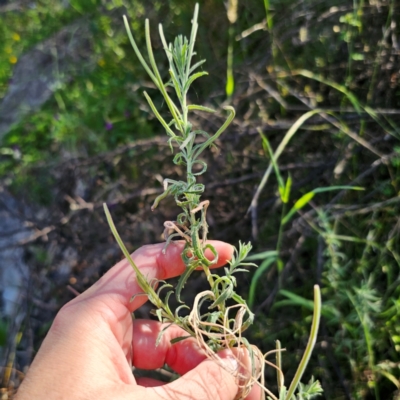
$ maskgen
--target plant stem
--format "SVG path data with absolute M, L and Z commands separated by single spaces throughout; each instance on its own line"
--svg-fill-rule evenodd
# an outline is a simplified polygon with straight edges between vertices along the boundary
M 285 400 L 291 400 L 292 397 L 300 381 L 308 363 L 315 344 L 316 342 L 320 320 L 322 303 L 320 289 L 318 285 L 314 285 L 314 309 L 311 330 L 308 342 L 304 353 L 295 375 L 291 383 L 286 396 Z

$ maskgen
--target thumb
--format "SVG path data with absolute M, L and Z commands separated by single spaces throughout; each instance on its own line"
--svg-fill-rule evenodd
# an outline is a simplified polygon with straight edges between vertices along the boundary
M 231 357 L 226 357 L 220 360 L 224 365 L 226 369 L 223 368 L 215 362 L 210 360 L 206 360 L 174 382 L 159 387 L 147 388 L 150 390 L 154 390 L 155 394 L 154 398 L 181 400 L 192 400 L 196 399 L 213 400 L 231 400 L 235 399 L 238 389 L 234 376 L 227 371 L 236 371 L 238 368 L 238 364 L 235 358 Z

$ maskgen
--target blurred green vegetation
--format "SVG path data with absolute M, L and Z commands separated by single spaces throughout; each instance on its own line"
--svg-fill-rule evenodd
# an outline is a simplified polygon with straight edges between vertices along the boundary
M 253 237 L 255 253 L 278 250 L 278 257 L 272 262 L 262 255 L 258 257 L 264 265 L 263 273 L 257 275 L 254 308 L 257 318 L 251 335 L 261 349 L 269 350 L 278 338 L 288 350 L 283 356 L 284 371 L 291 374 L 304 349 L 311 319 L 309 304 L 314 283 L 321 284 L 324 307 L 320 336 L 308 374 L 322 381 L 327 399 L 398 399 L 400 387 L 400 81 L 400 8 L 396 1 L 238 0 L 237 19 L 227 17 L 229 2 L 201 0 L 197 52 L 206 60 L 205 69 L 210 75 L 194 83 L 193 102 L 219 107 L 228 98 L 237 110 L 236 123 L 221 142 L 221 154 L 209 156 L 209 173 L 212 222 L 209 227 L 216 238 L 235 242 Z M 162 189 L 157 175 L 178 174 L 163 148 L 140 147 L 140 140 L 151 140 L 162 133 L 141 95 L 151 85 L 135 58 L 122 23 L 122 14 L 128 16 L 136 39 L 142 47 L 144 18 L 150 18 L 156 57 L 161 49 L 156 24 L 162 22 L 168 41 L 179 33 L 188 34 L 195 1 L 61 0 L 0 2 L 0 103 L 14 85 L 13 72 L 24 54 L 70 24 L 83 20 L 93 36 L 90 49 L 93 59 L 93 68 L 74 67 L 74 73 L 61 81 L 45 104 L 13 125 L 0 144 L 0 172 L 2 187 L 51 209 L 56 208 L 65 175 L 55 173 L 63 164 L 79 160 L 88 164 L 114 151 L 110 159 L 93 162 L 83 179 L 95 181 L 86 201 L 95 203 L 103 200 L 118 187 L 118 195 L 126 197 L 116 210 L 125 222 L 119 229 L 134 246 L 142 240 L 160 240 L 150 234 L 156 217 L 144 212 L 146 200 L 128 201 L 131 195 L 144 187 Z M 260 181 L 271 159 L 256 128 L 261 129 L 275 152 L 291 125 L 312 109 L 316 113 L 303 123 L 284 150 L 277 165 L 283 180 L 293 179 L 290 200 L 286 206 L 279 191 L 280 181 L 272 175 L 265 187 L 260 187 Z M 325 192 L 313 198 L 289 223 L 282 225 L 282 216 L 306 193 L 316 188 L 344 185 L 363 186 L 365 191 Z M 73 241 L 76 234 L 83 243 L 79 249 L 85 258 L 85 229 L 74 225 L 64 203 L 57 210 L 57 219 L 68 215 L 72 231 L 65 231 L 64 222 L 58 226 L 62 232 L 56 239 Z M 246 213 L 257 187 L 261 192 L 253 219 Z M 242 295 L 248 296 L 251 278 L 243 278 Z M 196 115 L 196 123 L 212 128 L 212 122 Z M 145 233 L 135 233 L 131 225 L 138 222 Z M 172 211 L 160 209 L 166 216 Z M 273 374 L 267 379 L 275 383 Z

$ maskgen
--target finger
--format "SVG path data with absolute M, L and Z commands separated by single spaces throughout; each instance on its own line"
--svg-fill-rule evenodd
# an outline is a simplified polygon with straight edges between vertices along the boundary
M 166 399 L 183 400 L 202 399 L 225 400 L 230 400 L 234 399 L 237 393 L 238 389 L 233 375 L 222 368 L 212 361 L 206 360 L 200 364 L 194 369 L 175 381 L 160 387 L 149 388 L 148 390 L 153 392 L 161 398 Z M 231 370 L 237 368 L 235 359 L 224 359 L 226 364 L 226 368 Z
M 171 345 L 171 340 L 183 336 L 187 336 L 187 332 L 175 325 L 171 326 L 165 330 L 157 346 L 156 344 L 159 333 L 168 325 L 152 320 L 133 320 L 133 352 L 132 365 L 138 368 L 146 370 L 152 370 L 160 368 L 166 364 L 181 376 L 194 369 L 202 362 L 206 359 L 205 352 L 199 347 L 195 338 L 189 338 Z M 219 352 L 218 356 L 223 359 L 227 359 L 235 358 L 238 364 L 240 373 L 247 378 L 251 375 L 251 362 L 247 350 L 245 351 L 235 348 L 231 350 L 224 350 Z M 245 400 L 260 400 L 262 391 L 259 385 L 255 384 Z M 235 373 L 237 371 L 227 371 Z M 152 386 L 160 386 L 156 384 Z
M 252 388 L 249 394 L 246 398 L 245 400 L 260 400 L 262 397 L 263 389 L 256 383 L 255 383 Z
M 168 329 L 165 330 L 158 344 L 157 340 L 161 331 L 168 325 L 157 321 L 147 320 L 133 320 L 133 348 L 132 365 L 138 368 L 150 370 L 160 368 L 166 364 L 176 372 L 183 375 L 206 359 L 204 351 L 198 346 L 197 342 L 194 338 L 190 338 L 171 344 L 171 340 L 189 335 L 184 330 L 175 325 L 171 325 Z
M 258 400 L 262 398 L 261 396 L 263 391 L 259 384 L 253 379 L 257 379 L 257 373 L 261 370 L 260 360 L 256 357 L 253 362 L 255 362 L 255 369 L 253 366 L 252 362 L 251 357 L 248 350 L 244 347 L 240 348 L 236 347 L 229 349 L 225 349 L 217 353 L 220 358 L 233 357 L 235 358 L 238 364 L 238 370 L 233 372 L 236 377 L 236 380 L 240 387 L 244 390 L 244 387 L 248 385 L 252 386 L 250 391 L 244 400 Z M 253 375 L 253 369 L 257 371 L 255 372 L 256 376 Z
M 127 307 L 130 311 L 133 311 L 142 305 L 147 300 L 147 296 L 139 296 L 130 302 L 132 296 L 143 292 L 138 283 L 133 269 L 126 259 L 119 262 L 112 268 L 95 284 L 80 296 L 81 301 L 89 297 L 107 295 L 108 299 L 121 303 Z M 132 258 L 136 265 L 149 282 L 152 279 L 165 279 L 177 276 L 183 273 L 185 266 L 181 256 L 185 244 L 181 241 L 177 242 L 173 242 L 169 245 L 164 254 L 165 243 L 153 245 L 143 246 L 132 254 Z M 212 267 L 220 267 L 226 264 L 231 259 L 233 251 L 233 247 L 226 243 L 217 241 L 208 242 L 214 246 L 219 256 L 217 263 Z M 215 256 L 208 250 L 204 253 L 208 259 L 212 260 Z

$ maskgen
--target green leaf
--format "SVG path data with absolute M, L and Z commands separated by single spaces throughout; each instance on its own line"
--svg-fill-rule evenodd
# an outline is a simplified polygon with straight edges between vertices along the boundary
M 163 322 L 162 313 L 163 310 L 161 309 L 157 309 L 155 312 L 160 322 Z
M 178 110 L 176 106 L 171 99 L 166 91 L 165 86 L 162 79 L 157 67 L 154 56 L 152 48 L 151 40 L 149 22 L 147 18 L 145 21 L 145 35 L 148 55 L 152 69 L 153 69 L 154 75 L 157 81 L 157 86 L 160 91 L 161 92 L 177 126 L 181 130 L 182 126 L 181 125 L 182 118 L 177 114 Z
M 182 89 L 173 71 L 173 70 L 170 69 L 169 71 L 173 84 L 174 87 L 177 95 L 179 99 L 181 99 L 183 98 L 182 93 Z
M 178 306 L 176 309 L 174 314 L 176 318 L 182 318 L 180 317 L 179 316 L 179 311 L 184 308 L 189 309 L 190 311 L 190 307 L 185 304 L 181 304 L 183 305 Z
M 192 74 L 193 71 L 206 62 L 206 60 L 202 60 L 196 63 L 192 66 L 191 67 L 189 71 L 189 75 Z
M 188 62 L 186 68 L 186 76 L 187 78 L 190 74 L 190 66 L 192 58 L 194 51 L 193 51 L 197 33 L 198 27 L 198 22 L 197 24 L 198 19 L 198 15 L 199 7 L 198 3 L 196 3 L 195 6 L 194 14 L 192 20 L 192 26 L 190 38 L 189 43 L 188 54 L 187 59 L 188 57 Z
M 310 202 L 311 200 L 315 195 L 315 193 L 313 192 L 309 192 L 304 195 L 298 200 L 295 203 L 293 207 L 294 210 L 296 211 L 302 208 Z
M 284 137 L 277 148 L 274 154 L 274 159 L 276 163 L 280 156 L 286 147 L 289 142 L 292 138 L 306 121 L 310 118 L 317 114 L 324 112 L 320 109 L 316 109 L 307 112 L 300 117 L 291 127 L 286 133 Z M 271 162 L 266 170 L 253 198 L 250 206 L 249 211 L 256 208 L 258 203 L 259 196 L 266 185 L 273 168 L 273 163 Z
M 158 297 L 154 290 L 148 282 L 145 277 L 136 265 L 132 259 L 117 231 L 106 203 L 103 204 L 103 205 L 107 220 L 111 230 L 118 244 L 129 263 L 135 271 L 137 281 L 140 287 L 146 294 L 154 296 L 154 299 Z
M 267 138 L 263 133 L 259 127 L 258 131 L 262 139 L 264 150 L 269 156 L 275 172 L 276 177 L 278 182 L 279 192 L 281 195 L 282 199 L 282 195 L 285 188 L 284 182 L 282 178 L 273 152 L 269 142 Z
M 211 108 L 199 105 L 195 105 L 193 104 L 188 106 L 188 110 L 191 111 L 196 110 L 203 111 L 211 113 L 215 113 L 217 111 Z
M 227 79 L 226 87 L 226 91 L 227 97 L 231 97 L 234 92 L 235 85 L 234 80 L 234 78 L 232 74 L 228 74 Z
M 181 275 L 177 285 L 175 295 L 178 302 L 182 303 L 180 296 L 182 290 L 186 282 L 190 276 L 198 266 L 199 265 L 195 262 L 191 265 L 187 266 L 185 272 Z
M 317 379 L 315 382 L 314 377 L 312 377 L 308 384 L 299 383 L 299 388 L 297 396 L 299 399 L 310 400 L 321 395 L 323 392 L 323 390 L 319 381 Z
M 296 212 L 308 204 L 315 195 L 315 194 L 332 191 L 339 190 L 365 190 L 361 187 L 345 186 L 333 186 L 329 187 L 317 188 L 305 194 L 298 200 L 297 200 L 292 208 L 288 213 L 282 220 L 282 225 L 286 224 L 292 217 Z
M 230 124 L 234 118 L 235 116 L 235 110 L 233 107 L 229 106 L 225 106 L 223 107 L 227 112 L 228 110 L 229 114 L 225 122 L 224 123 L 218 130 L 214 135 L 209 138 L 202 144 L 198 146 L 196 146 L 196 151 L 193 153 L 195 153 L 192 158 L 197 159 L 204 149 L 205 149 L 215 141 L 226 129 Z
M 306 298 L 297 295 L 289 291 L 282 289 L 279 292 L 279 293 L 292 300 L 294 305 L 302 306 L 310 310 L 313 310 L 314 306 L 314 304 L 312 300 L 304 299 Z
M 229 284 L 216 299 L 209 307 L 209 309 L 210 309 L 214 308 L 222 304 L 226 304 L 224 303 L 230 298 L 231 298 L 234 292 L 233 284 Z
M 133 37 L 129 24 L 126 16 L 124 15 L 123 17 L 124 23 L 129 39 L 134 50 L 140 62 L 152 80 L 155 85 L 159 88 L 159 84 L 156 77 L 153 73 L 148 65 L 144 59 Z
M 360 53 L 352 53 L 351 56 L 352 59 L 356 61 L 361 61 L 365 59 L 365 58 L 364 54 Z
M 153 112 L 156 117 L 166 130 L 167 134 L 173 138 L 176 136 L 175 134 L 166 122 L 159 113 L 151 99 L 149 95 L 145 92 L 143 92 L 144 95 Z
M 252 278 L 250 287 L 249 292 L 249 296 L 248 303 L 250 308 L 252 308 L 254 304 L 255 297 L 256 291 L 256 287 L 261 277 L 269 268 L 276 261 L 277 257 L 276 256 L 272 256 L 268 258 L 264 260 L 264 261 L 258 268 L 255 272 Z
M 360 113 L 362 109 L 362 107 L 357 97 L 344 86 L 323 77 L 323 76 L 319 75 L 307 70 L 298 70 L 292 72 L 293 76 L 297 74 L 315 80 L 333 88 L 346 96 L 352 104 L 357 112 Z
M 171 339 L 170 342 L 172 344 L 174 344 L 189 338 L 193 336 L 189 335 L 186 335 L 188 336 L 184 336 Z
M 169 324 L 162 329 L 157 336 L 156 342 L 156 346 L 157 348 L 159 344 L 162 338 L 162 337 L 167 329 L 173 324 L 171 323 Z
M 189 78 L 185 85 L 184 90 L 185 91 L 187 91 L 192 83 L 197 79 L 205 75 L 208 75 L 208 73 L 204 71 L 193 74 L 193 75 Z
M 277 259 L 277 269 L 279 274 L 283 271 L 284 265 L 284 264 L 281 258 L 279 256 Z
M 288 203 L 290 196 L 291 189 L 292 183 L 292 179 L 290 173 L 287 179 L 283 193 L 281 193 L 281 198 L 283 203 Z
M 345 186 L 334 186 L 318 188 L 312 190 L 312 192 L 316 193 L 321 193 L 330 191 L 341 190 L 351 190 L 362 191 L 366 189 L 362 187 L 352 186 L 347 186 L 343 185 Z
M 274 257 L 276 257 L 278 254 L 279 253 L 275 250 L 270 250 L 272 251 L 267 251 L 251 255 L 251 256 L 246 257 L 246 260 L 252 261 L 253 260 L 263 260 L 267 258 Z

